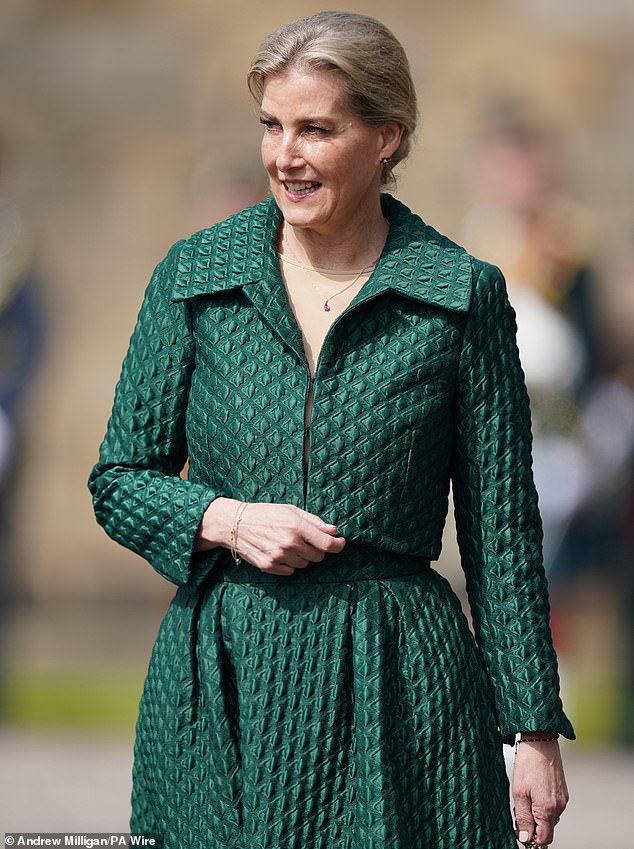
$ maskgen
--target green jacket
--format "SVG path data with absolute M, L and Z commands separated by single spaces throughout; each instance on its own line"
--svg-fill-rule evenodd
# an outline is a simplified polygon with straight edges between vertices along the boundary
M 521 728 L 553 729 L 575 737 L 559 701 L 557 667 L 550 634 L 547 589 L 541 558 L 541 525 L 531 471 L 531 439 L 529 405 L 515 341 L 515 322 L 500 269 L 474 258 L 387 194 L 381 198 L 391 226 L 387 242 L 374 274 L 331 327 L 320 354 L 315 375 L 308 472 L 303 475 L 304 412 L 310 376 L 301 338 L 279 274 L 275 243 L 281 215 L 272 198 L 174 245 L 152 276 L 123 367 L 107 432 L 89 482 L 98 520 L 112 538 L 146 558 L 161 575 L 195 595 L 222 549 L 192 555 L 192 545 L 202 513 L 214 497 L 223 495 L 243 500 L 293 503 L 337 525 L 345 539 L 379 549 L 438 559 L 452 481 L 459 544 L 476 636 L 492 685 L 501 733 L 506 738 Z M 189 459 L 188 480 L 178 476 Z

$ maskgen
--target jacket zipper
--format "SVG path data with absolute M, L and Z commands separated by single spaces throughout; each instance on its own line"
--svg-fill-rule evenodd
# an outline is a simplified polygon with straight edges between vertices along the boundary
M 306 510 L 308 481 L 310 473 L 312 454 L 311 446 L 312 442 L 312 424 L 315 408 L 315 397 L 317 385 L 317 380 L 322 354 L 327 344 L 330 337 L 338 323 L 350 312 L 355 310 L 354 299 L 339 316 L 334 320 L 325 337 L 315 366 L 315 378 L 311 378 L 310 369 L 307 361 L 305 361 L 307 377 L 305 400 L 303 414 L 303 420 L 305 423 L 305 412 L 311 381 L 313 385 L 312 389 L 313 393 L 311 410 L 308 425 L 304 424 L 304 428 L 302 432 L 302 448 L 301 459 L 303 474 L 303 508 Z M 308 456 L 307 463 L 304 465 L 304 450 L 306 435 L 308 438 Z M 374 299 L 377 295 L 374 295 L 364 301 L 367 302 Z
M 306 372 L 308 376 L 306 384 L 306 399 L 304 403 L 304 426 L 302 442 L 302 466 L 304 481 L 304 511 L 308 500 L 308 479 L 310 476 L 310 469 L 312 457 L 311 444 L 313 436 L 313 417 L 315 413 L 315 396 L 317 388 L 317 377 L 319 373 L 319 365 L 321 361 L 321 356 L 332 333 L 343 317 L 353 310 L 357 305 L 353 306 L 353 300 L 345 309 L 333 322 L 328 329 L 315 364 L 315 378 L 311 376 L 307 361 L 306 364 Z M 313 399 L 307 426 L 306 423 L 306 406 L 311 382 L 313 386 Z M 308 461 L 304 464 L 304 449 L 308 442 Z
M 303 506 L 306 510 L 308 478 L 310 469 L 312 432 L 311 428 L 314 406 L 315 384 L 315 379 L 310 375 L 310 370 L 307 365 L 307 378 L 304 409 L 303 414 L 304 428 L 302 434 L 301 452 L 303 476 Z M 310 392 L 312 382 L 312 399 L 311 412 L 309 417 L 308 424 L 306 424 L 305 415 L 306 406 Z M 305 452 L 307 456 L 306 463 L 304 459 Z

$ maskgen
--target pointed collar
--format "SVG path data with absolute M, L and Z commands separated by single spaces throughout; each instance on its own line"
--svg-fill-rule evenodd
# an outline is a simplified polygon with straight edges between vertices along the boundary
M 390 223 L 388 238 L 374 272 L 353 300 L 359 303 L 389 289 L 410 298 L 456 311 L 467 311 L 470 302 L 472 283 L 471 257 L 464 249 L 426 224 L 403 204 L 386 193 L 381 198 L 384 214 Z M 173 285 L 172 300 L 181 300 L 200 295 L 208 295 L 266 281 L 268 285 L 281 280 L 276 251 L 276 236 L 283 216 L 272 197 L 252 207 L 248 208 L 216 225 L 200 231 L 185 241 L 181 249 Z

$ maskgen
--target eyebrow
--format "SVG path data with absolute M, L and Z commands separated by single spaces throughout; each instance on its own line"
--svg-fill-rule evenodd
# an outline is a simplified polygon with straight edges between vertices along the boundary
M 306 117 L 300 119 L 300 123 L 307 124 L 333 124 L 333 118 L 319 117 L 315 116 L 311 117 L 306 116 Z M 260 118 L 267 120 L 278 122 L 280 121 L 273 115 L 260 108 Z

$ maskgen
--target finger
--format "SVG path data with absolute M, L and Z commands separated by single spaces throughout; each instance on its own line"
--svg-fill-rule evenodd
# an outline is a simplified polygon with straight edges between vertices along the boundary
M 338 539 L 343 539 L 343 537 L 339 535 L 339 530 L 336 524 L 326 522 L 314 514 L 303 512 L 303 518 L 307 526 L 316 530 L 325 535 Z
M 303 554 L 299 552 L 289 552 L 286 556 L 283 565 L 287 565 L 295 569 L 302 569 L 309 565 L 309 559 L 303 556 Z
M 344 547 L 345 543 L 337 542 L 343 538 L 336 538 L 326 537 L 322 543 L 324 547 L 319 548 L 308 541 L 304 539 L 298 544 L 294 553 L 299 557 L 311 563 L 317 563 L 322 562 L 327 554 L 337 553 Z M 334 544 L 327 541 L 332 539 Z
M 554 834 L 554 820 L 538 820 L 536 823 L 537 846 L 548 846 L 553 842 Z
M 519 796 L 515 801 L 516 836 L 520 842 L 525 844 L 529 842 L 533 836 L 535 831 L 535 821 L 534 821 L 529 798 L 525 796 Z
M 296 570 L 292 565 L 287 562 L 286 553 L 282 557 L 282 552 L 277 552 L 272 549 L 261 549 L 251 545 L 244 545 L 243 549 L 240 553 L 245 561 L 249 563 L 259 570 L 266 573 L 281 575 L 290 575 Z
M 290 575 L 294 573 L 295 569 L 291 566 L 285 564 L 275 563 L 271 564 L 267 563 L 263 565 L 256 565 L 259 570 L 268 574 L 283 575 Z
M 297 554 L 309 563 L 319 563 L 324 560 L 326 552 L 315 547 L 308 543 L 304 543 L 298 547 Z
M 554 837 L 554 828 L 559 812 L 561 808 L 556 798 L 549 798 L 544 801 L 540 801 L 539 803 L 533 802 L 532 811 L 536 827 L 537 846 L 545 846 L 551 844 Z
M 337 526 L 332 523 L 328 523 L 319 516 L 311 513 L 307 511 L 301 510 L 302 515 L 305 520 L 319 529 L 329 533 L 333 532 L 337 533 Z
M 305 523 L 301 530 L 302 542 L 312 548 L 319 553 L 339 553 L 345 546 L 345 538 L 334 536 L 324 532 L 323 528 L 319 528 L 309 523 Z
M 533 842 L 536 837 L 534 830 L 534 828 L 531 830 L 526 827 L 516 831 L 517 840 L 522 843 L 528 846 L 533 847 L 537 844 Z

